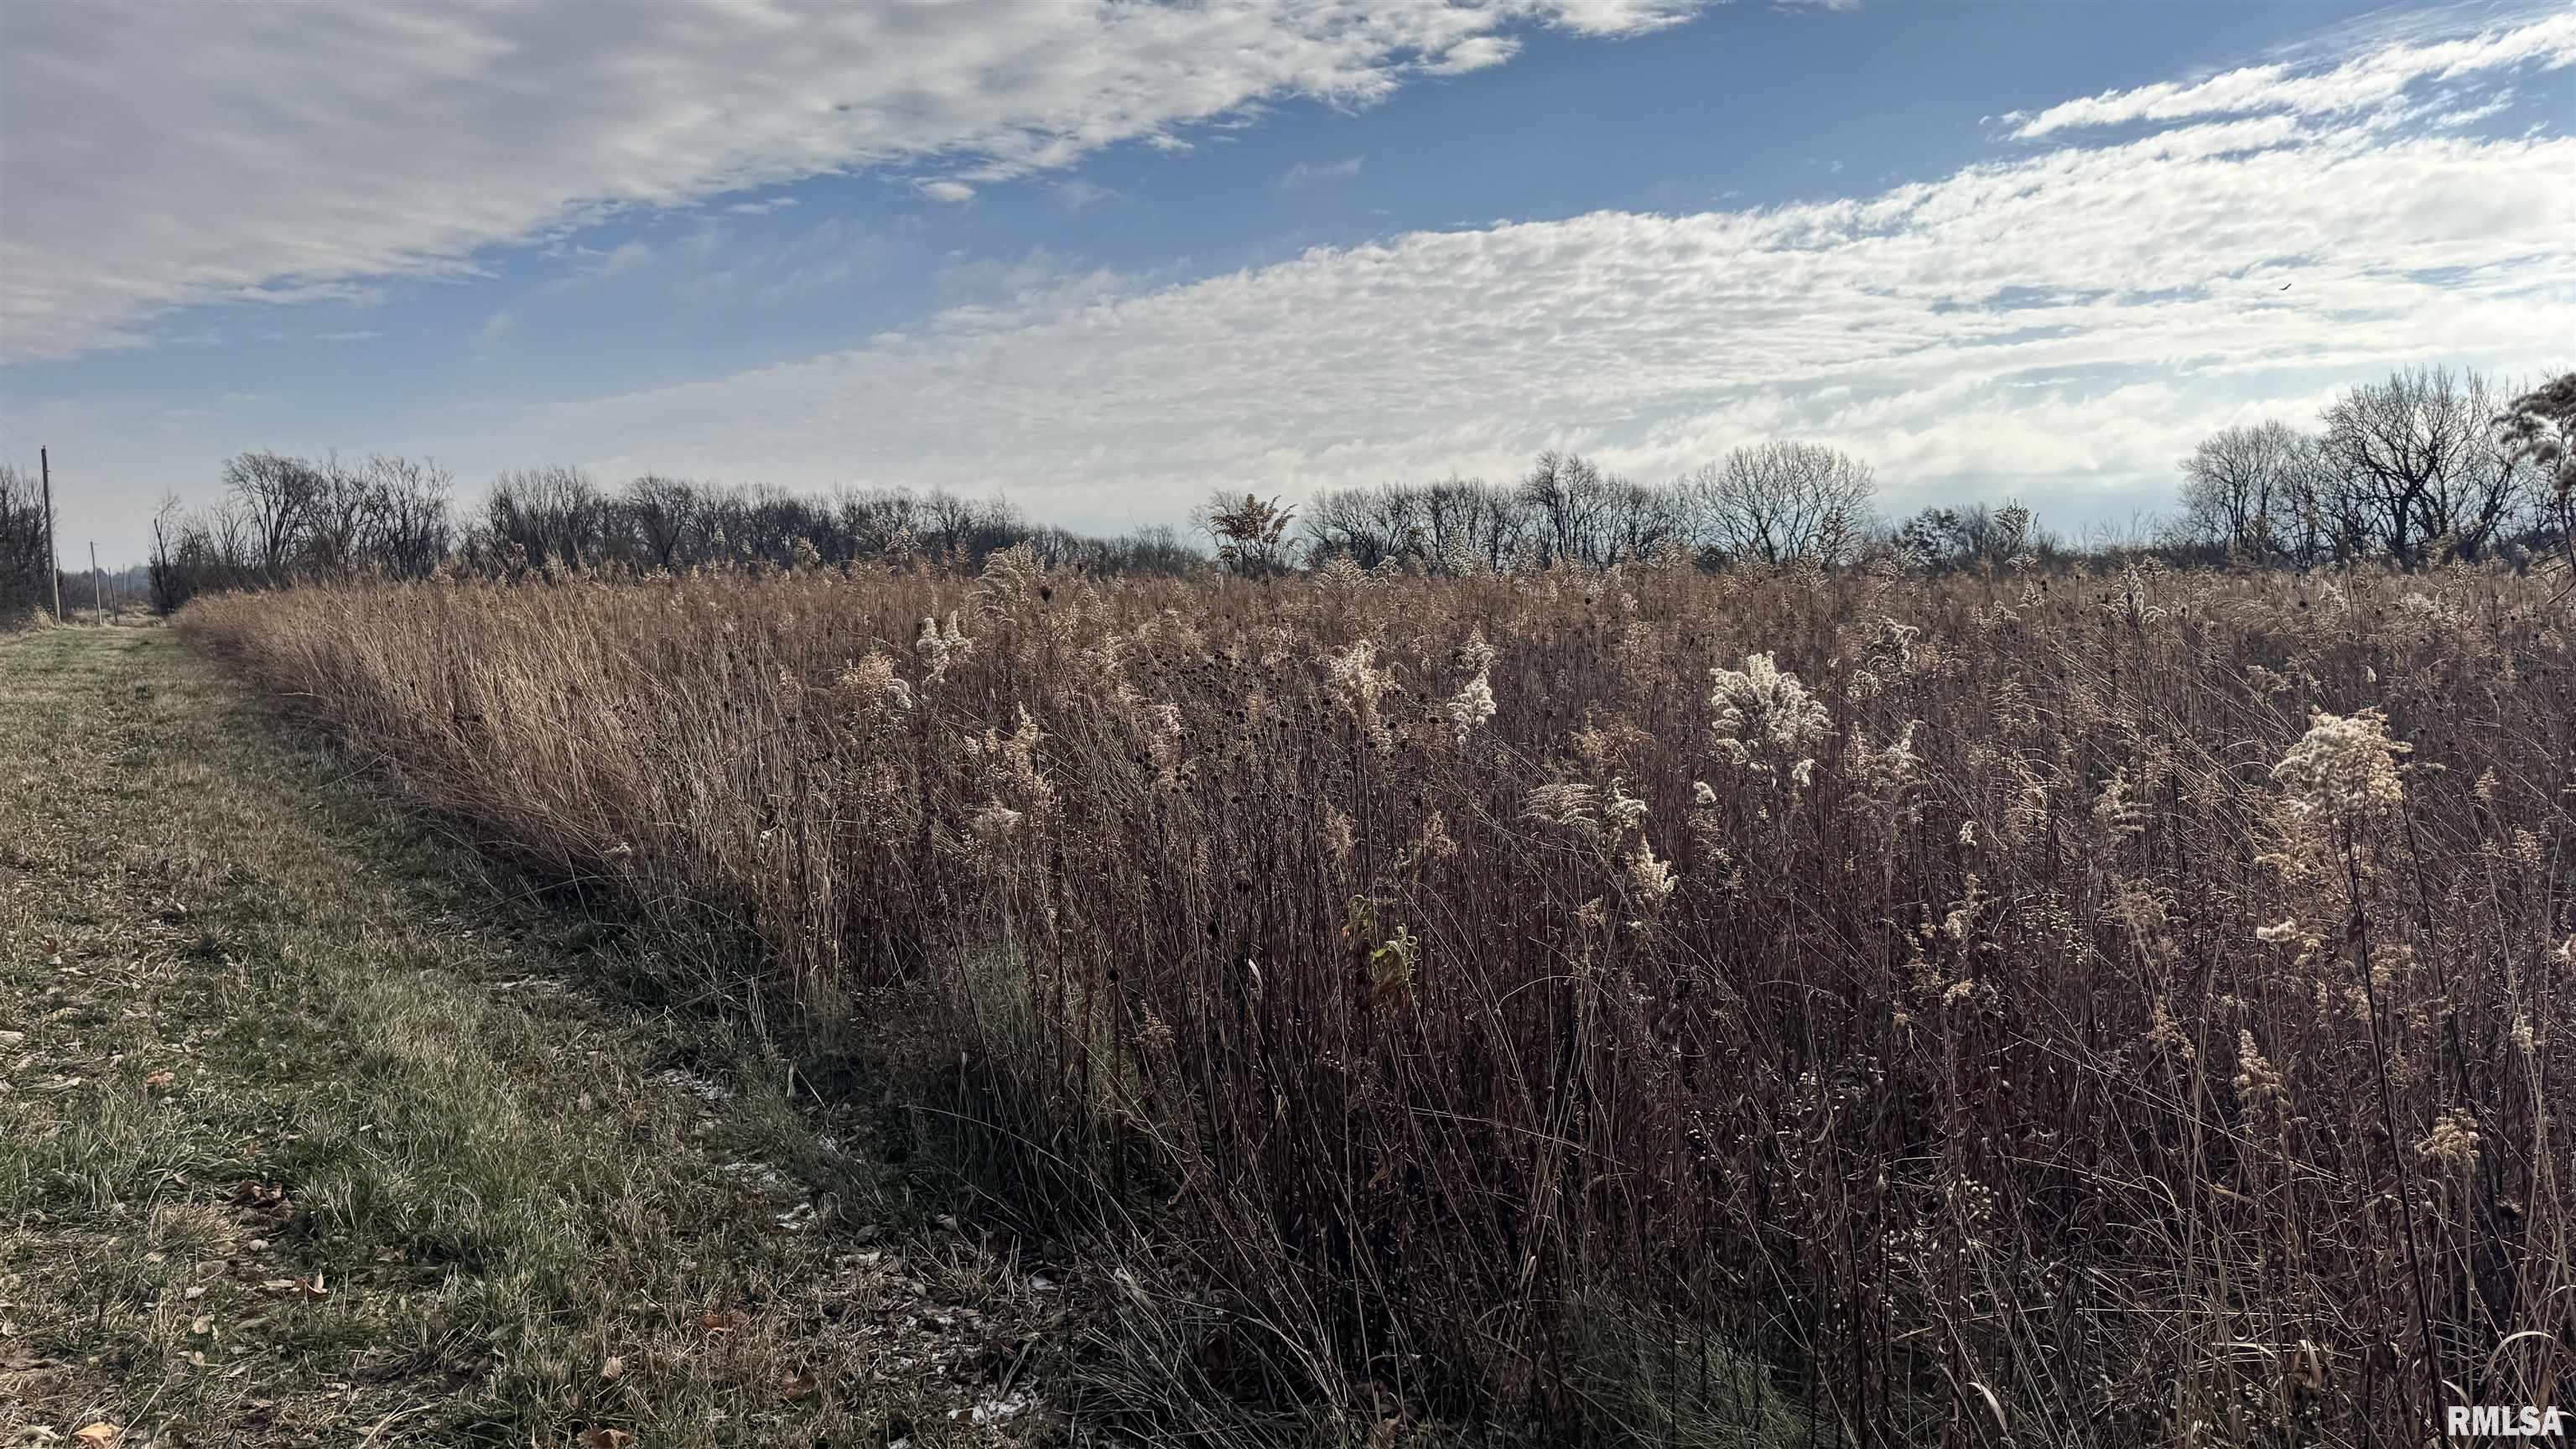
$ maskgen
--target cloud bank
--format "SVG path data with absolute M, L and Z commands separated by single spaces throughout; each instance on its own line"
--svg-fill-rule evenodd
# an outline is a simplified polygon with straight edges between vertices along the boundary
M 153 317 L 193 302 L 287 302 L 343 292 L 357 279 L 464 271 L 479 249 L 573 228 L 619 206 L 685 204 L 750 186 L 839 171 L 903 170 L 934 200 L 966 200 L 975 184 L 1057 167 L 1122 140 L 1177 143 L 1172 130 L 1288 96 L 1364 105 L 1415 75 L 1477 68 L 1510 55 L 1509 29 L 1541 24 L 1593 35 L 1635 34 L 1687 19 L 1701 0 L 1388 0 L 1358 9 L 1336 0 L 1204 0 L 1188 4 L 1082 0 L 622 0 L 612 11 L 533 0 L 414 0 L 400 5 L 81 0 L 0 9 L 0 126 L 12 205 L 0 210 L 0 357 L 45 359 L 138 340 Z
M 808 484 L 847 480 L 1007 490 L 1050 516 L 1102 522 L 1170 512 L 1219 484 L 1289 490 L 1466 472 L 1509 477 L 1540 446 L 1576 446 L 1640 477 L 1662 477 L 1763 435 L 1835 441 L 1868 456 L 1905 499 L 2025 490 L 2080 518 L 2167 502 L 2174 459 L 2211 427 L 2253 415 L 2306 418 L 2332 389 L 2408 361 L 2454 360 L 2509 370 L 2566 362 L 2576 320 L 2576 140 L 2539 133 L 2487 138 L 2425 121 L 2400 87 L 2370 106 L 2095 100 L 2096 114 L 2161 107 L 2201 119 L 2125 139 L 2070 144 L 1853 200 L 1676 217 L 1615 212 L 1480 230 L 1418 233 L 1174 287 L 1022 289 L 1006 304 L 953 308 L 927 330 L 783 367 L 528 414 L 512 446 L 622 468 L 652 465 Z M 2417 73 L 2502 83 L 2527 46 L 2392 57 Z

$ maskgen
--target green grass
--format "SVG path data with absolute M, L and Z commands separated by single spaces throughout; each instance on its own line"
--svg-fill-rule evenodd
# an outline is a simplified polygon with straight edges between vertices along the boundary
M 620 932 L 531 894 L 478 855 L 395 810 L 307 736 L 278 725 L 160 629 L 52 629 L 0 640 L 0 1444 L 45 1442 L 105 1422 L 131 1443 L 616 1444 L 614 1429 L 645 1445 L 1003 1442 L 1051 1432 L 1044 1400 L 994 1428 L 951 1414 L 1025 1386 L 1060 1297 L 967 1234 L 906 1233 L 905 1184 L 875 1158 L 864 1117 L 821 1112 L 783 1057 L 746 1031 L 602 986 L 654 976 Z

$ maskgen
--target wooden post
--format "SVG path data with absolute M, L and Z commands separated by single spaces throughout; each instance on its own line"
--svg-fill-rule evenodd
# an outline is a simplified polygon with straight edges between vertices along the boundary
M 60 576 L 50 484 L 49 451 L 40 447 L 40 465 L 46 521 L 47 564 L 53 604 L 53 617 L 56 624 L 63 622 L 60 592 Z
M 96 558 L 95 543 L 91 540 L 89 547 L 92 565 L 94 602 L 94 622 L 103 626 L 104 622 L 103 610 L 102 581 Z

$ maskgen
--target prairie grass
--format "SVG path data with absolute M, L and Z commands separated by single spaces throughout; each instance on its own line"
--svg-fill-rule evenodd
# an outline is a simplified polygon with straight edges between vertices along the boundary
M 2576 1320 L 2564 1066 L 2576 948 L 2576 624 L 2543 584 L 2483 570 L 2235 575 L 2159 570 L 1924 580 L 1891 568 L 1701 572 L 1667 562 L 1432 579 L 1344 568 L 1256 583 L 1053 575 L 1016 549 L 972 578 L 872 566 L 629 579 L 363 584 L 201 600 L 180 621 L 370 757 L 407 792 L 530 862 L 756 941 L 771 1002 L 903 986 L 951 1118 L 976 1124 L 994 1187 L 1031 1219 L 1146 1217 L 1182 1312 L 1150 1361 L 1244 1404 L 1305 1402 L 1361 1426 L 1414 1417 L 1626 1442 L 2285 1445 L 2416 1442 L 2448 1403 L 2558 1403 Z

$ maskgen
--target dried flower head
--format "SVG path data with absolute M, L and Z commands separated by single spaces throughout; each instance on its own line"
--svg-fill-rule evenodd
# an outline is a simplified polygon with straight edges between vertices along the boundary
M 1474 676 L 1442 706 L 1443 712 L 1451 725 L 1457 739 L 1463 743 L 1473 732 L 1491 719 L 1497 708 L 1487 673 L 1481 666 Z
M 1588 833 L 1597 830 L 1598 824 L 1593 812 L 1597 797 L 1596 787 L 1580 782 L 1564 782 L 1537 786 L 1525 797 L 1523 809 L 1526 816 L 1552 826 Z
M 1713 725 L 1720 737 L 1771 746 L 1783 754 L 1797 754 L 1831 729 L 1830 718 L 1820 703 L 1812 698 L 1795 675 L 1778 670 L 1770 653 L 1749 654 L 1742 670 L 1712 669 L 1711 705 L 1718 711 Z
M 2309 731 L 2271 772 L 2284 788 L 2288 810 L 2307 820 L 2347 828 L 2379 816 L 2402 802 L 2403 792 L 2394 757 L 2410 752 L 2412 746 L 2388 737 L 2385 716 L 2374 708 L 2347 717 L 2315 712 Z
M 1712 669 L 1711 704 L 1717 711 L 1713 725 L 1719 754 L 1728 762 L 1758 774 L 1776 777 L 1783 772 L 1801 788 L 1810 782 L 1814 761 L 1808 751 L 1832 729 L 1828 712 L 1806 690 L 1795 675 L 1778 670 L 1770 653 L 1748 654 L 1743 670 Z
M 965 636 L 959 626 L 956 613 L 952 611 L 948 617 L 944 634 L 938 620 L 932 616 L 923 618 L 915 649 L 931 662 L 923 683 L 935 683 L 944 679 L 952 663 L 961 663 L 972 656 L 975 641 Z
M 1370 583 L 1370 576 L 1346 550 L 1337 550 L 1311 572 L 1313 587 L 1329 595 L 1348 597 Z
M 1632 887 L 1643 902 L 1650 907 L 1661 905 L 1673 892 L 1679 881 L 1669 862 L 1656 858 L 1648 841 L 1641 834 L 1629 855 L 1629 876 Z
M 2429 1135 L 2416 1144 L 2417 1155 L 2426 1160 L 2463 1173 L 2475 1166 L 2482 1139 L 2475 1116 L 2465 1107 L 2454 1107 L 2444 1111 L 2436 1121 Z
M 1329 694 L 1357 721 L 1370 741 L 1382 750 L 1392 744 L 1391 734 L 1380 717 L 1379 700 L 1393 682 L 1392 676 L 1375 666 L 1376 645 L 1363 639 L 1345 649 L 1326 656 L 1326 683 Z

